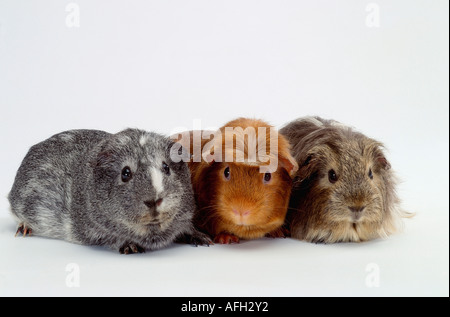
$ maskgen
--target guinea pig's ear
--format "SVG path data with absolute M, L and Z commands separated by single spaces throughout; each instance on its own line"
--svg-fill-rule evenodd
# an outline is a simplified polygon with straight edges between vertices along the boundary
M 213 154 L 207 154 L 205 158 L 204 156 L 204 161 L 210 166 L 214 164 L 215 162 L 215 158 Z
M 299 167 L 296 161 L 290 154 L 291 153 L 280 153 L 278 158 L 281 166 L 282 167 L 288 172 L 291 177 L 293 177 L 297 171 L 298 171 Z
M 384 147 L 381 143 L 377 142 L 373 144 L 369 147 L 369 148 L 372 158 L 373 158 L 375 167 L 386 171 L 391 169 L 391 165 L 386 158 L 384 153 L 383 151 Z
M 107 165 L 113 158 L 113 153 L 110 151 L 109 151 L 106 150 L 99 153 L 98 154 L 92 161 L 91 159 L 90 166 L 93 168 L 101 167 Z
M 301 181 L 302 180 L 309 178 L 317 169 L 318 159 L 316 154 L 312 153 L 307 153 L 305 157 L 300 161 L 298 162 L 300 163 L 299 168 L 298 175 Z
M 377 164 L 383 169 L 385 170 L 389 170 L 391 169 L 391 165 L 386 158 L 382 153 L 379 153 L 376 157 L 375 159 Z
M 171 160 L 176 163 L 183 161 L 184 162 L 190 162 L 191 158 L 191 155 L 187 148 L 183 146 L 180 142 L 173 142 L 172 139 L 169 143 L 168 148 L 168 154 Z
M 278 157 L 279 165 L 287 171 L 291 177 L 295 177 L 294 176 L 298 170 L 299 167 L 297 162 L 295 158 L 291 155 L 291 147 L 289 143 L 285 137 L 280 134 L 278 134 Z

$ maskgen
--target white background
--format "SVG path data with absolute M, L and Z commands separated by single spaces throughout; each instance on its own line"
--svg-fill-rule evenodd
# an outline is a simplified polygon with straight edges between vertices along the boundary
M 0 295 L 37 295 L 268 296 L 306 296 L 323 295 L 392 296 L 449 295 L 449 98 L 448 1 L 379 0 L 374 2 L 379 11 L 379 27 L 370 27 L 371 10 L 365 11 L 370 1 L 356 0 L 273 1 L 261 0 L 79 1 L 79 27 L 70 27 L 72 11 L 66 12 L 68 1 L 54 0 L 30 1 L 0 0 L 0 167 Z M 168 134 L 178 127 L 192 128 L 194 119 L 200 119 L 204 128 L 221 126 L 229 120 L 241 116 L 262 118 L 279 127 L 296 118 L 307 115 L 318 115 L 343 122 L 386 144 L 390 162 L 402 181 L 398 189 L 405 209 L 418 214 L 405 222 L 405 231 L 388 239 L 359 244 L 316 245 L 288 239 L 247 241 L 238 245 L 195 248 L 180 245 L 141 255 L 123 256 L 102 248 L 73 245 L 65 242 L 34 237 L 23 239 L 13 237 L 16 226 L 9 215 L 7 197 L 18 167 L 30 146 L 58 132 L 76 128 L 89 128 L 117 132 L 127 127 L 136 127 Z M 65 271 L 68 263 L 75 263 L 79 269 L 80 287 L 70 288 L 66 282 L 72 271 Z M 379 285 L 374 285 L 373 274 L 378 272 Z

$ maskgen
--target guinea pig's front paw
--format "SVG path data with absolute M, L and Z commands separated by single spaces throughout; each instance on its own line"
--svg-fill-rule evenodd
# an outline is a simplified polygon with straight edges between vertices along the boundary
M 32 229 L 27 225 L 23 223 L 20 223 L 15 235 L 16 236 L 20 233 L 24 237 L 32 234 Z
M 201 245 L 207 245 L 209 248 L 209 245 L 214 244 L 208 235 L 198 231 L 196 231 L 190 236 L 190 240 L 189 243 L 196 246 Z
M 133 243 L 125 243 L 119 250 L 120 254 L 126 254 L 141 253 L 145 253 L 145 249 L 138 245 Z
M 208 245 L 214 244 L 208 235 L 196 230 L 195 230 L 191 233 L 186 233 L 178 237 L 175 241 L 176 243 L 189 244 L 196 246 L 203 245 L 210 246 Z
M 236 236 L 230 233 L 224 232 L 222 232 L 215 236 L 214 241 L 216 243 L 222 244 L 226 244 L 239 243 L 240 239 Z

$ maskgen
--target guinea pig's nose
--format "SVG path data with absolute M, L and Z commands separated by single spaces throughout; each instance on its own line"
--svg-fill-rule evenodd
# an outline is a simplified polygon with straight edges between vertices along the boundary
M 155 201 L 156 200 L 150 200 L 144 201 L 144 204 L 149 208 L 153 208 L 161 205 L 163 200 L 162 198 L 159 199 Z
M 248 210 L 243 210 L 233 209 L 233 212 L 234 214 L 240 216 L 238 215 L 242 216 L 246 216 L 251 212 Z
M 365 208 L 365 206 L 350 206 L 348 207 L 350 210 L 351 211 L 355 213 L 361 213 Z

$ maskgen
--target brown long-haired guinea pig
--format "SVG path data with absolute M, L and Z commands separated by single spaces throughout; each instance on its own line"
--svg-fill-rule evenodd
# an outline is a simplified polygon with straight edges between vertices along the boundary
M 268 235 L 274 237 L 284 236 L 281 228 L 284 222 L 288 206 L 292 183 L 292 176 L 298 169 L 297 163 L 291 155 L 289 142 L 270 125 L 264 121 L 253 119 L 240 118 L 226 124 L 216 132 L 191 131 L 187 138 L 177 139 L 186 148 L 190 148 L 193 154 L 189 163 L 191 178 L 198 207 L 194 217 L 194 224 L 201 230 L 211 235 L 216 243 L 226 244 L 239 242 L 240 239 L 255 239 Z M 201 153 L 193 147 L 201 144 Z M 203 139 L 195 141 L 197 132 L 197 139 L 203 135 Z M 190 144 L 186 144 L 186 139 Z
M 359 242 L 387 236 L 397 231 L 402 225 L 401 218 L 413 216 L 399 209 L 399 200 L 395 191 L 396 179 L 384 154 L 382 144 L 337 122 L 316 117 L 307 117 L 292 122 L 279 131 L 291 142 L 293 156 L 297 161 L 299 168 L 295 176 L 287 222 L 290 228 L 291 236 L 298 239 L 319 243 L 352 242 Z

